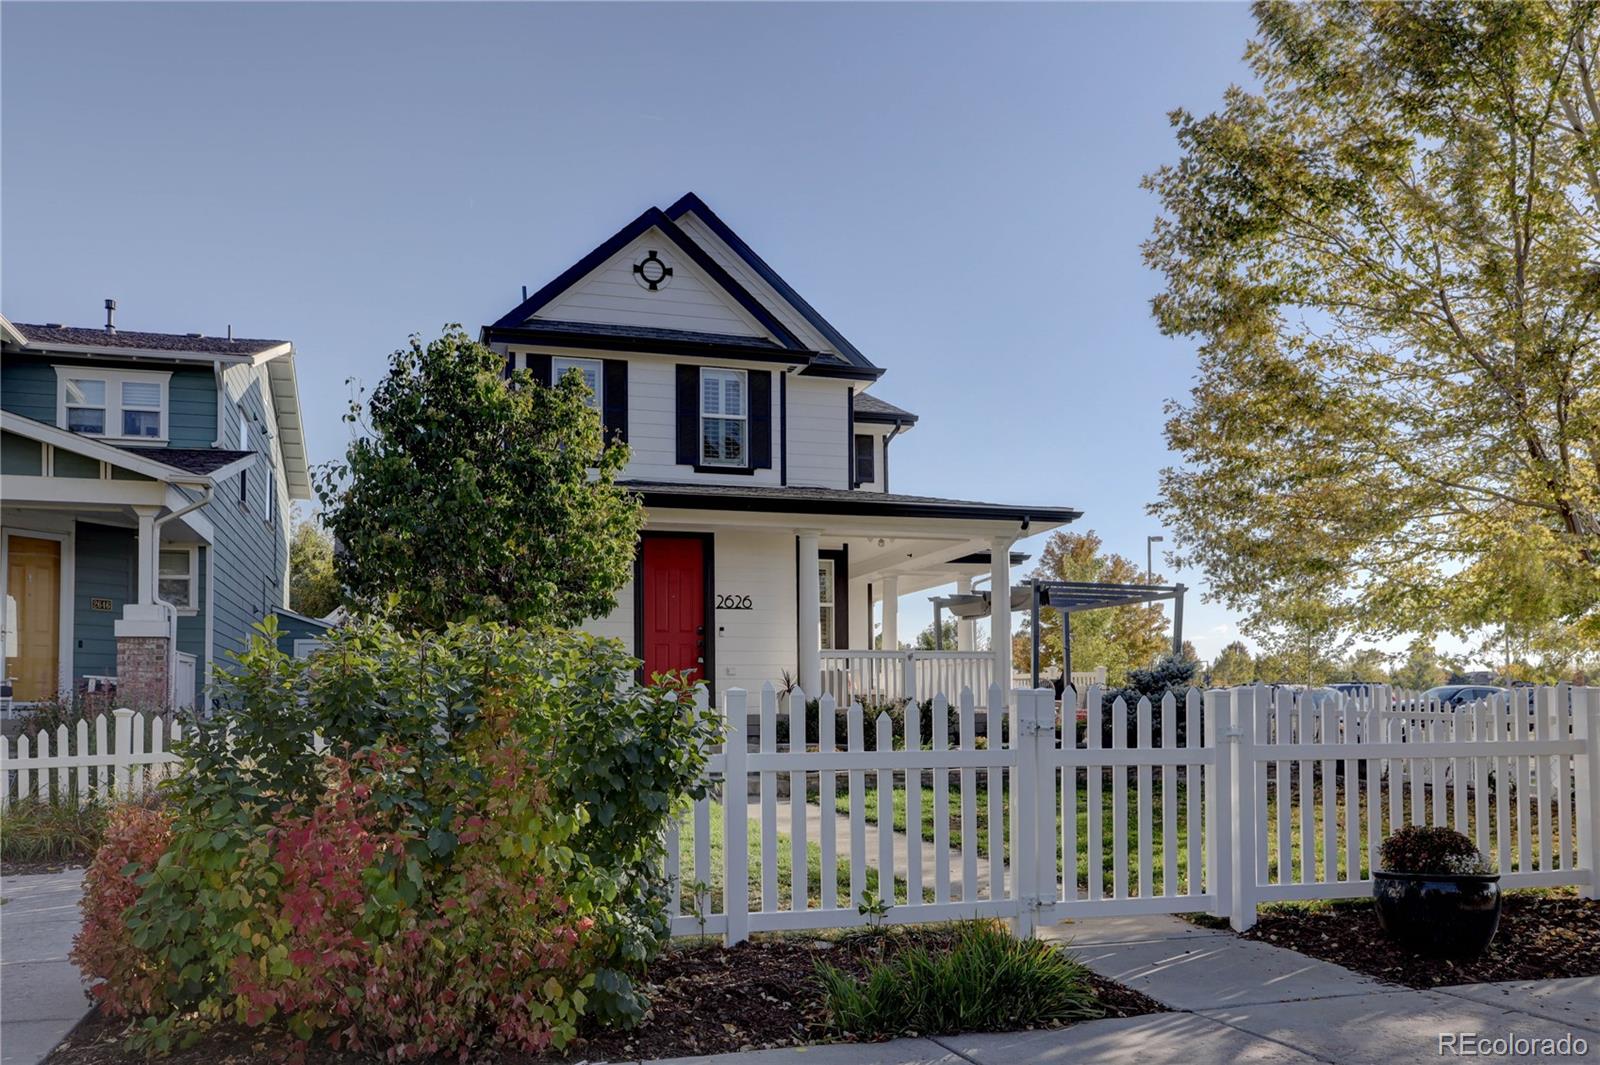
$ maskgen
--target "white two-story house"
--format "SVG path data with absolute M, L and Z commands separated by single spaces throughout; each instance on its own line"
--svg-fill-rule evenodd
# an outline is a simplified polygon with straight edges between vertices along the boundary
M 508 369 L 527 369 L 544 382 L 575 368 L 590 386 L 608 432 L 628 441 L 632 457 L 622 479 L 642 495 L 648 515 L 632 581 L 610 616 L 591 621 L 590 631 L 620 639 L 642 660 L 645 676 L 670 669 L 692 671 L 716 691 L 735 686 L 754 689 L 787 673 L 808 693 L 898 695 L 912 682 L 923 692 L 1010 681 L 1010 595 L 993 596 L 990 652 L 974 651 L 971 622 L 961 625 L 958 648 L 910 657 L 898 651 L 900 598 L 954 583 L 958 592 L 971 592 L 974 580 L 1007 589 L 1014 541 L 1073 521 L 1080 511 L 1060 505 L 1017 506 L 894 493 L 891 456 L 918 418 L 876 395 L 881 369 L 856 348 L 692 192 L 667 209 L 650 208 L 483 331 L 483 340 L 506 355 Z M 874 617 L 881 621 L 883 651 L 873 651 Z

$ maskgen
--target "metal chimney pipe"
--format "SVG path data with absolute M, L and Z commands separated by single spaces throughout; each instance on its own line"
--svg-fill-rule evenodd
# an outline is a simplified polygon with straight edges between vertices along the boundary
M 115 299 L 108 298 L 104 302 L 106 313 L 106 323 L 105 328 L 107 332 L 115 333 L 116 329 L 114 318 L 117 304 Z

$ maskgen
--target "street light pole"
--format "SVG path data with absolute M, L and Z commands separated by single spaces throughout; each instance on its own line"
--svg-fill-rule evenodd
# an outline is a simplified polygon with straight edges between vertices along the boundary
M 1160 535 L 1151 535 L 1147 537 L 1147 561 L 1146 584 L 1153 584 L 1153 544 L 1157 542 L 1164 542 L 1164 536 Z

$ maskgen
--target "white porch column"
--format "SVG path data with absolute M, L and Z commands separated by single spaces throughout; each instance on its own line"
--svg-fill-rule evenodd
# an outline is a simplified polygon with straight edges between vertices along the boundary
M 882 584 L 883 625 L 882 638 L 883 651 L 898 651 L 898 578 L 895 574 L 883 577 Z
M 975 649 L 975 621 L 970 618 L 957 618 L 956 635 L 956 649 L 960 651 L 970 651 Z M 969 595 L 972 590 L 972 577 L 959 577 L 956 582 L 956 594 L 961 595 Z
M 1010 599 L 1009 556 L 1014 537 L 996 536 L 990 541 L 991 561 L 990 589 L 991 593 L 991 646 L 993 657 L 994 682 L 1000 685 L 1004 702 L 1009 705 L 1012 652 L 1012 635 Z
M 135 506 L 138 525 L 136 545 L 137 567 L 136 603 L 142 606 L 154 604 L 154 567 L 157 554 L 156 533 L 154 523 L 160 508 L 145 506 Z
M 797 530 L 798 553 L 797 662 L 800 685 L 809 699 L 820 695 L 821 686 L 820 643 L 820 598 L 818 530 Z

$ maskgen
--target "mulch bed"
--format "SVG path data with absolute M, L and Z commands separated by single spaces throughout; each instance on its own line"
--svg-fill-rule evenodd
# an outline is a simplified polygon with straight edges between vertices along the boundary
M 599 1032 L 568 1049 L 567 1058 L 510 1056 L 501 1059 L 511 1065 L 531 1065 L 560 1061 L 607 1061 L 694 1055 L 801 1045 L 831 1040 L 821 993 L 813 974 L 818 960 L 860 974 L 877 955 L 869 937 L 853 935 L 831 940 L 792 936 L 766 937 L 726 950 L 716 943 L 685 943 L 669 951 L 652 966 L 646 988 L 653 1005 L 645 1022 L 633 1030 Z M 196 1045 L 162 1059 L 171 1065 L 264 1065 L 281 1062 L 286 1041 L 267 1032 L 234 1028 L 211 1032 Z M 47 1065 L 142 1065 L 147 1060 L 122 1048 L 123 1025 L 95 1011 L 47 1058 Z M 1127 1017 L 1162 1011 L 1167 1008 L 1139 993 L 1090 974 L 1107 1017 Z M 314 1047 L 306 1059 L 307 1065 L 352 1065 L 373 1059 Z M 947 932 L 936 928 L 894 930 L 890 942 L 935 945 Z
M 1264 908 L 1246 938 L 1271 943 L 1406 987 L 1421 988 L 1469 983 L 1560 978 L 1600 975 L 1600 901 L 1581 900 L 1571 893 L 1507 892 L 1498 931 L 1488 950 L 1477 959 L 1461 961 L 1427 958 L 1398 946 L 1379 929 L 1371 900 L 1358 900 L 1317 908 L 1290 906 Z

